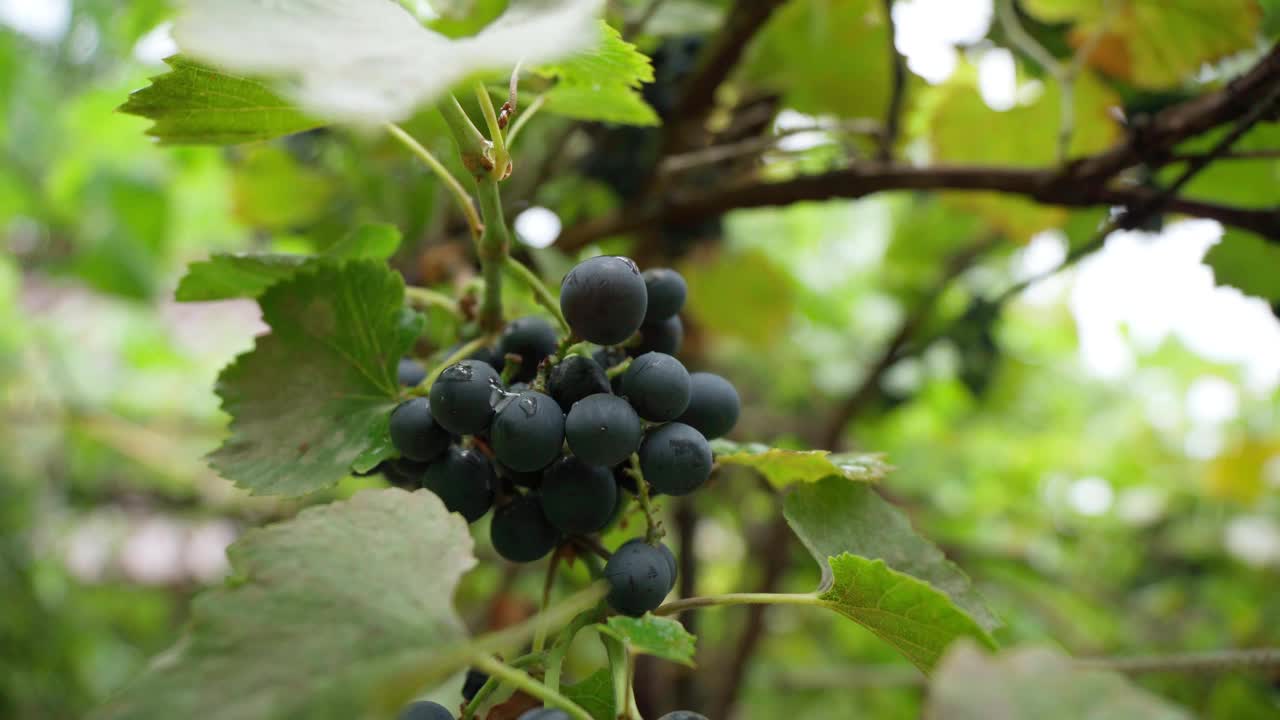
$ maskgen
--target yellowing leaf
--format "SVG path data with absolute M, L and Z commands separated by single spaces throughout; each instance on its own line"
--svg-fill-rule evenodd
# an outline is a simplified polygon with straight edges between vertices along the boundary
M 757 347 L 765 347 L 777 340 L 790 324 L 795 302 L 795 290 L 792 278 L 760 251 L 748 251 L 743 253 L 703 254 L 680 267 L 689 287 L 688 312 L 713 332 L 738 338 Z
M 1179 86 L 1198 71 L 1203 64 L 1217 60 L 1236 52 L 1254 47 L 1262 19 L 1262 12 L 1256 0 L 1063 0 L 1024 0 L 1023 7 L 1034 16 L 1048 22 L 1075 22 L 1069 37 L 1075 47 L 1093 46 L 1088 61 L 1097 68 L 1141 88 L 1154 89 Z
M 1267 486 L 1267 474 L 1272 464 L 1280 464 L 1280 442 L 1249 440 L 1221 454 L 1209 465 L 1204 480 L 1208 493 L 1213 496 L 1251 506 L 1258 501 Z

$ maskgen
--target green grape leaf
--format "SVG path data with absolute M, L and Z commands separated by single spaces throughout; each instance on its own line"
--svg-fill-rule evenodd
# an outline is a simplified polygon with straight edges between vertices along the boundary
M 602 41 L 594 50 L 576 54 L 557 64 L 545 66 L 537 70 L 540 75 L 557 81 L 544 95 L 546 111 L 575 119 L 637 125 L 657 125 L 660 121 L 655 111 L 645 101 L 639 92 L 640 84 L 655 80 L 651 61 L 633 45 L 623 40 L 618 31 L 602 21 L 600 25 Z
M 1138 687 L 1117 673 L 1082 668 L 1058 652 L 1043 648 L 1016 648 L 991 656 L 968 641 L 957 642 L 946 655 L 931 680 L 924 717 L 933 720 L 1014 720 L 1024 718 L 1041 720 L 1190 720 L 1192 713 Z
M 1271 302 L 1280 301 L 1280 273 L 1275 272 L 1280 266 L 1280 245 L 1269 242 L 1254 234 L 1229 229 L 1224 232 L 1222 239 L 1207 252 L 1204 261 L 1213 271 L 1216 283 L 1237 288 L 1247 294 L 1263 298 Z
M 187 272 L 180 281 L 175 292 L 175 298 L 181 302 L 210 301 L 237 298 L 256 298 L 277 282 L 291 277 L 313 258 L 303 255 L 248 253 L 216 253 L 207 260 L 195 262 L 188 266 Z
M 760 473 L 775 487 L 782 488 L 795 483 L 812 483 L 831 476 L 839 476 L 850 480 L 872 482 L 881 480 L 892 468 L 884 462 L 881 455 L 848 453 L 834 454 L 824 450 L 789 450 L 776 448 L 757 443 L 739 443 L 717 438 L 710 442 L 715 460 L 720 465 L 735 465 L 753 468 Z
M 461 576 L 476 564 L 467 523 L 429 491 L 365 490 L 351 499 L 306 509 L 291 520 L 248 532 L 228 550 L 233 578 L 224 586 L 205 591 L 194 601 L 188 634 L 96 715 L 103 720 L 139 720 L 198 717 L 207 720 L 255 720 L 291 717 L 328 718 L 357 717 L 353 705 L 379 702 L 372 696 L 408 673 L 421 685 L 441 680 L 466 663 L 466 655 L 453 659 L 450 652 L 467 641 L 465 626 L 452 607 L 452 596 Z M 335 695 L 342 696 L 342 709 L 331 703 Z
M 926 582 L 889 568 L 882 559 L 873 560 L 846 553 L 825 559 L 832 574 L 832 585 L 817 596 L 830 608 L 862 625 L 897 649 L 923 672 L 930 672 L 951 643 L 960 637 L 973 637 L 990 646 L 995 646 L 987 632 L 970 616 L 955 605 L 949 597 Z
M 146 132 L 164 144 L 233 144 L 266 140 L 323 126 L 323 122 L 309 118 L 258 80 L 219 71 L 181 56 L 172 56 L 164 61 L 172 68 L 169 72 L 151 79 L 151 84 L 132 93 L 118 111 L 155 121 Z
M 1215 0 L 1211 3 L 1183 0 L 1131 0 L 1121 3 L 1111 3 L 1106 0 L 1024 0 L 1023 7 L 1036 18 L 1051 23 L 1073 22 L 1069 40 L 1074 47 L 1092 47 L 1088 60 L 1091 66 L 1140 88 L 1155 89 L 1179 87 L 1207 64 L 1239 51 L 1254 48 L 1263 18 L 1257 0 Z
M 638 618 L 615 616 L 596 626 L 598 632 L 608 635 L 622 642 L 632 652 L 649 655 L 693 667 L 696 638 L 685 630 L 681 623 L 673 619 L 647 614 Z
M 823 599 L 834 603 L 833 608 L 867 627 L 903 652 L 916 665 L 927 672 L 937 661 L 948 643 L 960 636 L 970 636 L 992 645 L 989 632 L 1000 624 L 973 588 L 968 577 L 946 558 L 936 546 L 914 532 L 904 514 L 883 500 L 870 486 L 833 476 L 816 483 L 796 485 L 787 493 L 783 512 L 790 526 L 823 569 Z
M 258 299 L 271 333 L 258 339 L 253 350 L 237 358 L 220 376 L 216 387 L 231 418 L 231 435 L 210 457 L 212 466 L 225 477 L 257 494 L 299 495 L 329 486 L 343 477 L 351 465 L 366 450 L 377 427 L 383 426 L 399 395 L 396 365 L 421 329 L 420 315 L 406 319 L 403 308 L 403 280 L 383 264 L 375 261 L 319 262 L 272 286 Z
M 401 232 L 393 224 L 361 224 L 319 256 L 270 253 L 216 253 L 207 260 L 190 264 L 175 292 L 175 298 L 181 302 L 209 301 L 238 298 L 256 298 L 276 283 L 292 276 L 309 263 L 325 258 L 338 259 L 387 259 L 398 249 L 401 239 Z
M 892 71 L 890 65 L 888 25 L 883 3 L 876 0 L 792 0 L 777 10 L 754 43 L 745 65 L 747 77 L 782 93 L 784 102 L 790 107 L 808 114 L 835 114 L 847 117 L 882 117 L 890 99 Z
M 390 258 L 399 248 L 402 238 L 400 230 L 394 225 L 383 223 L 367 223 L 357 227 L 325 250 L 325 255 L 332 258 L 349 259 L 367 258 L 384 260 Z
M 588 48 L 597 37 L 596 22 L 603 0 L 544 0 L 537 2 L 511 2 L 505 12 L 470 37 L 452 38 L 428 27 L 399 3 L 382 0 L 273 0 L 187 0 L 174 22 L 173 36 L 183 53 L 222 69 L 269 78 L 285 97 L 313 116 L 371 128 L 408 118 L 415 110 L 438 99 L 464 79 L 489 71 L 507 75 L 519 62 L 538 67 Z
M 615 691 L 611 673 L 606 669 L 600 669 L 578 683 L 564 686 L 560 690 L 566 697 L 584 709 L 596 720 L 616 720 L 617 715 L 614 707 Z

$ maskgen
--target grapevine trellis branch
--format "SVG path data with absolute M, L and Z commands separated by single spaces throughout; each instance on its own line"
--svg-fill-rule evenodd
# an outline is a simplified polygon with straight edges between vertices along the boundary
M 1220 89 L 1163 110 L 1130 130 L 1125 140 L 1104 151 L 1076 159 L 1057 167 L 1036 168 L 972 165 L 936 165 L 920 167 L 887 163 L 860 163 L 850 167 L 779 182 L 754 181 L 703 191 L 646 199 L 615 212 L 568 228 L 559 238 L 557 246 L 571 252 L 605 237 L 671 224 L 694 223 L 734 209 L 784 205 L 802 201 L 842 198 L 853 199 L 893 190 L 968 191 L 993 192 L 1025 197 L 1046 205 L 1069 207 L 1136 207 L 1146 205 L 1160 194 L 1160 190 L 1119 181 L 1127 169 L 1142 166 L 1157 168 L 1176 161 L 1175 148 L 1184 141 L 1242 117 L 1280 83 L 1280 46 L 1273 47 L 1253 68 Z M 1225 225 L 1251 231 L 1273 242 L 1280 242 L 1280 211 L 1273 208 L 1247 208 L 1174 196 L 1164 204 L 1168 211 L 1218 221 Z

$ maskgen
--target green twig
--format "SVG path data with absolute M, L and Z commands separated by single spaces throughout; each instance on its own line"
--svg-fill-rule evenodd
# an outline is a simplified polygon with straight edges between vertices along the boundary
M 484 232 L 479 242 L 478 250 L 485 286 L 479 317 L 480 327 L 489 332 L 497 332 L 503 326 L 502 297 L 502 269 L 508 256 L 510 242 L 508 229 L 505 222 L 497 181 L 489 177 L 478 179 L 478 192 L 482 216 L 485 223 Z
M 631 466 L 629 472 L 635 480 L 637 488 L 636 498 L 646 518 L 647 527 L 646 542 L 651 544 L 660 540 L 665 536 L 665 532 L 653 509 L 649 493 L 649 486 L 643 475 L 640 465 L 638 454 L 633 453 L 631 457 Z
M 465 166 L 477 176 L 493 168 L 492 146 L 467 115 L 456 98 L 450 94 L 449 98 L 439 103 L 438 107 L 458 146 Z
M 434 155 L 403 129 L 391 122 L 385 126 L 389 133 L 423 161 L 440 179 L 452 194 L 463 213 L 474 238 L 479 238 L 484 228 L 470 195 L 462 185 Z
M 671 615 L 695 608 L 718 606 L 751 605 L 799 605 L 821 607 L 827 607 L 831 604 L 814 594 L 754 593 L 731 593 L 721 595 L 686 598 L 667 603 L 654 610 L 655 615 Z
M 618 717 L 623 717 L 628 701 L 628 688 L 630 684 L 630 678 L 628 672 L 628 654 L 622 641 L 610 635 L 599 633 L 599 637 L 606 650 L 609 662 L 614 692 L 614 707 Z
M 567 335 L 572 332 L 559 306 L 558 300 L 531 269 L 508 255 L 505 259 L 505 267 L 514 275 L 520 278 L 531 290 L 537 302 L 553 316 L 563 331 Z
M 524 671 L 507 665 L 486 653 L 474 653 L 471 659 L 474 666 L 505 683 L 509 684 L 526 693 L 543 701 L 546 705 L 560 708 L 577 720 L 593 720 L 592 716 L 584 709 L 565 696 L 541 683 Z
M 606 369 L 606 375 L 611 379 L 623 374 L 628 370 L 633 360 L 633 358 L 628 357 L 617 365 Z
M 552 554 L 549 560 L 541 600 L 541 611 L 545 613 L 549 607 L 556 573 L 562 553 L 562 546 L 558 546 Z M 534 652 L 540 652 L 544 649 L 547 630 L 545 624 L 539 624 L 535 631 L 532 648 Z
M 531 118 L 537 113 L 546 102 L 546 95 L 544 94 L 536 97 L 529 105 L 527 109 L 520 113 L 516 120 L 511 126 L 506 136 L 506 144 L 507 152 L 510 153 L 517 137 L 528 121 Z
M 498 690 L 502 683 L 501 678 L 490 676 L 464 708 L 459 720 L 470 720 L 489 697 Z M 532 653 L 505 663 L 512 668 L 526 669 L 535 666 L 545 659 L 541 653 Z
M 489 131 L 489 138 L 493 146 L 493 167 L 490 173 L 491 177 L 496 181 L 504 180 L 508 173 L 509 156 L 504 137 L 492 99 L 482 82 L 476 82 L 474 89 L 481 111 Z
M 415 286 L 406 286 L 404 292 L 407 299 L 411 304 L 417 307 L 437 307 L 456 316 L 461 316 L 460 309 L 457 301 L 443 293 L 426 288 Z
M 550 650 L 546 654 L 544 684 L 556 691 L 560 690 L 559 681 L 564 659 L 573 640 L 579 631 L 599 621 L 604 615 L 604 605 L 599 605 L 580 614 L 561 630 Z
M 414 394 L 421 395 L 425 394 L 443 371 L 452 365 L 465 359 L 486 345 L 492 339 L 487 336 L 482 336 L 473 339 L 462 345 L 448 356 L 428 373 L 422 382 L 414 388 Z

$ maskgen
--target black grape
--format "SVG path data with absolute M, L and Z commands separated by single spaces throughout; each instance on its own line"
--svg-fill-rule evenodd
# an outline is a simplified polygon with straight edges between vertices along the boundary
M 659 544 L 659 548 L 668 564 L 671 580 L 671 586 L 669 590 L 674 588 L 676 582 L 678 577 L 678 566 L 677 561 L 673 552 L 666 544 Z
M 731 431 L 737 422 L 740 412 L 740 399 L 735 387 L 723 377 L 712 373 L 699 372 L 690 374 L 691 385 L 690 402 L 684 413 L 679 417 L 679 421 L 695 428 L 708 439 L 720 437 Z
M 556 351 L 559 342 L 556 330 L 546 319 L 535 316 L 516 319 L 506 326 L 497 342 L 497 354 L 505 360 L 506 355 L 513 354 L 521 357 L 521 365 L 514 378 L 519 381 L 529 381 L 535 377 L 538 365 L 542 360 Z
M 667 561 L 659 549 L 643 542 L 628 542 L 618 548 L 606 563 L 604 574 L 610 586 L 610 590 L 607 599 L 610 606 L 621 614 L 639 616 L 658 607 L 671 589 L 672 582 Z
M 446 368 L 432 385 L 429 395 L 432 412 L 437 422 L 450 432 L 462 435 L 472 435 L 482 432 L 489 427 L 494 415 L 491 398 L 495 391 L 501 389 L 501 380 L 496 370 L 485 362 L 474 360 L 465 360 Z
M 709 720 L 706 716 L 700 714 L 692 711 L 684 710 L 678 710 L 665 714 L 657 720 Z
M 639 417 L 631 405 L 621 398 L 610 394 L 596 394 L 579 401 L 570 409 L 565 422 L 565 436 L 574 455 L 589 463 L 604 466 L 613 466 L 623 462 L 638 449 L 642 436 L 642 425 Z
M 657 352 L 673 355 L 677 354 L 682 347 L 684 334 L 683 323 L 679 316 L 673 316 L 664 320 L 643 324 L 640 329 L 640 343 L 628 349 L 631 354 L 637 356 L 650 352 Z
M 398 720 L 454 720 L 453 714 L 440 704 L 430 701 L 416 701 L 405 707 L 398 716 Z
M 468 523 L 474 522 L 483 516 L 492 507 L 496 480 L 493 468 L 488 459 L 478 452 L 453 447 L 440 459 L 428 466 L 423 479 L 423 486 L 439 496 L 448 510 L 461 514 Z
M 515 485 L 530 489 L 536 490 L 541 486 L 542 478 L 542 473 L 538 471 L 522 472 L 516 471 L 499 463 L 497 468 L 500 474 Z
M 648 303 L 644 322 L 649 325 L 675 316 L 684 306 L 687 294 L 687 286 L 683 277 L 674 270 L 666 268 L 655 268 L 644 271 L 642 275 L 646 284 Z
M 641 470 L 647 482 L 654 488 L 668 495 L 685 495 L 701 487 L 709 478 L 712 466 L 712 454 L 708 442 L 697 430 L 683 423 L 673 422 L 650 430 L 641 445 L 639 452 Z
M 439 456 L 448 446 L 451 439 L 447 430 L 436 421 L 427 398 L 417 397 L 401 403 L 392 412 L 389 423 L 389 433 L 393 444 L 403 457 L 418 461 L 429 461 Z
M 507 397 L 500 402 L 500 409 L 494 418 L 490 434 L 495 457 L 505 466 L 520 472 L 530 472 L 543 469 L 559 456 L 564 442 L 565 416 L 558 404 L 550 396 L 534 391 L 526 391 L 517 395 Z
M 611 392 L 609 380 L 603 368 L 593 359 L 579 355 L 569 355 L 551 369 L 547 378 L 547 391 L 565 411 L 570 411 L 574 403 L 590 395 Z
M 584 261 L 572 269 L 563 279 L 560 300 L 561 308 L 570 326 L 579 337 L 600 345 L 613 345 L 623 342 L 638 330 L 644 318 L 647 307 L 647 291 L 639 270 L 630 259 L 614 256 L 597 256 Z
M 419 363 L 413 359 L 405 357 L 400 359 L 397 370 L 398 382 L 401 386 L 410 387 L 416 386 L 424 380 L 426 376 L 426 369 Z
M 609 467 L 589 464 L 576 457 L 565 457 L 551 465 L 544 473 L 540 495 L 543 511 L 549 521 L 562 532 L 574 534 L 585 534 L 601 530 L 608 522 L 616 506 L 618 490 Z
M 670 421 L 680 416 L 688 406 L 690 397 L 690 381 L 688 372 L 680 362 L 670 355 L 654 352 L 650 352 L 635 358 L 623 377 L 622 386 L 623 393 L 642 418 L 656 422 Z
M 496 509 L 492 518 L 490 532 L 492 544 L 499 555 L 513 562 L 532 562 L 544 556 L 552 550 L 559 540 L 559 533 L 546 518 L 538 498 L 534 495 L 523 495 Z
M 462 691 L 462 696 L 465 702 L 470 702 L 489 679 L 487 674 L 474 669 L 468 669 L 466 674 Z

